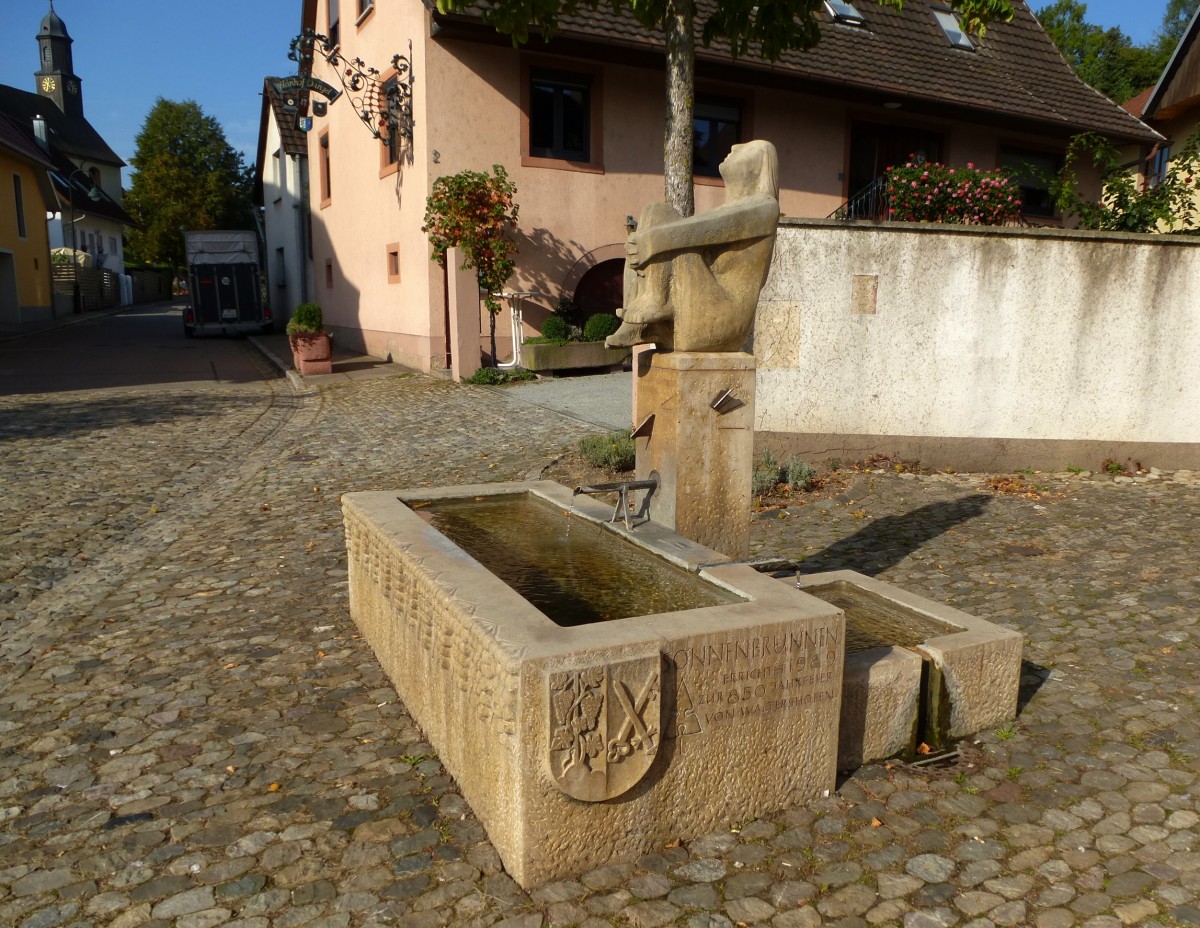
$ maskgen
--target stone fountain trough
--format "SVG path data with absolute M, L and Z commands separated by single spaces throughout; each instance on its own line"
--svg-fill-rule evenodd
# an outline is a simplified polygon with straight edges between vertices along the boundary
M 479 817 L 511 875 L 525 887 L 642 854 L 671 840 L 709 833 L 823 794 L 835 786 L 842 687 L 844 620 L 842 610 L 653 524 L 608 524 L 612 507 L 547 481 L 348 494 L 342 498 L 348 547 L 351 614 L 407 706 Z M 436 501 L 498 498 L 528 497 L 549 507 L 555 531 L 596 531 L 622 546 L 637 545 L 638 556 L 684 574 L 718 596 L 718 604 L 565 627 L 556 623 L 429 523 L 424 508 Z
M 921 739 L 936 747 L 1016 718 L 1023 643 L 1023 635 L 854 571 L 845 570 L 797 576 L 797 587 L 844 610 L 847 624 L 838 760 L 840 770 L 853 770 L 865 763 L 899 755 L 911 756 Z

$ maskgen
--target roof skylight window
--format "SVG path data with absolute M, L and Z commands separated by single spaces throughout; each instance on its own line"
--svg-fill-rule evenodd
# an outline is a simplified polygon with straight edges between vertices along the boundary
M 968 50 L 975 50 L 971 39 L 962 28 L 956 16 L 951 11 L 935 9 L 931 11 L 952 46 Z
M 825 5 L 835 22 L 859 26 L 865 25 L 865 19 L 848 0 L 825 0 Z

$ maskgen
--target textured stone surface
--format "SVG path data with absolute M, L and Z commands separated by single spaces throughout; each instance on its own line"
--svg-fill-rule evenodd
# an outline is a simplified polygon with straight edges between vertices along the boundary
M 704 573 L 745 600 L 724 606 L 560 628 L 440 535 L 396 496 L 418 507 L 428 499 L 531 492 L 582 515 L 607 520 L 607 506 L 576 499 L 560 484 L 495 484 L 344 495 L 352 616 L 416 719 L 480 817 L 510 872 L 526 887 L 613 860 L 632 860 L 674 837 L 690 838 L 780 809 L 798 796 L 817 797 L 834 785 L 844 626 L 840 610 L 746 567 L 721 565 L 718 553 L 693 550 L 688 556 L 716 563 Z M 631 533 L 630 540 L 674 559 L 688 544 L 661 529 Z M 565 710 L 586 695 L 595 710 L 568 734 Z M 611 753 L 640 727 L 643 747 L 626 759 Z M 595 738 L 594 754 L 573 756 L 574 738 Z M 662 693 L 663 679 L 674 681 L 674 691 Z M 642 906 L 637 913 L 658 912 L 662 907 Z M 600 802 L 622 794 L 623 802 Z
M 649 353 L 640 359 L 636 376 L 634 420 L 640 425 L 653 415 L 648 432 L 637 437 L 637 479 L 647 479 L 656 474 L 660 485 L 650 498 L 649 516 L 656 522 L 734 559 L 748 556 L 753 469 L 755 372 L 753 356 L 742 353 Z M 709 404 L 727 389 L 741 405 L 724 412 L 715 411 Z
M 471 808 L 348 618 L 344 537 L 337 495 L 364 489 L 522 479 L 557 458 L 586 429 L 496 391 L 406 375 L 332 385 L 299 397 L 282 381 L 162 383 L 115 389 L 0 396 L 0 512 L 0 923 L 172 928 L 150 911 L 172 895 L 211 886 L 213 904 L 192 914 L 245 928 L 366 926 L 619 925 L 649 873 L 669 879 L 677 925 L 729 926 L 727 885 L 774 906 L 772 928 L 816 928 L 824 920 L 817 907 L 841 889 L 815 881 L 837 864 L 857 863 L 880 897 L 866 913 L 828 920 L 846 925 L 962 926 L 972 921 L 953 902 L 968 890 L 1005 898 L 976 922 L 1050 928 L 1165 924 L 1200 925 L 1200 841 L 1196 801 L 1200 756 L 1196 551 L 1200 549 L 1200 472 L 1157 473 L 1120 485 L 1101 473 L 1100 459 L 1075 461 L 1095 473 L 1024 475 L 1040 491 L 997 492 L 993 475 L 855 473 L 853 493 L 793 505 L 786 516 L 753 522 L 752 554 L 800 561 L 807 572 L 852 568 L 1026 635 L 1017 723 L 976 733 L 950 766 L 866 765 L 833 793 L 676 846 L 673 838 L 632 864 L 572 875 L 543 898 L 514 884 Z M 1143 824 L 1167 828 L 1168 837 L 1109 853 L 1102 844 Z M 104 335 L 90 315 L 100 360 L 114 370 L 124 362 L 124 341 Z M 928 853 L 954 863 L 948 875 L 910 876 L 906 863 Z M 473 889 L 451 902 L 437 889 L 465 880 Z M 74 370 L 75 359 L 46 353 L 46 366 Z M 1139 880 L 1151 880 L 1136 896 L 1108 895 Z M 354 809 L 352 797 L 377 795 L 379 808 Z M 223 847 L 207 843 L 233 825 L 238 837 Z M 571 484 L 570 464 L 559 463 L 547 475 Z M 0 343 L 0 353 L 27 350 L 24 340 Z
M 933 682 L 944 696 L 930 699 L 945 704 L 949 711 L 939 708 L 939 714 L 946 716 L 929 722 L 942 738 L 959 738 L 1011 721 L 1016 715 L 1023 643 L 1021 634 L 885 582 L 849 570 L 798 576 L 797 585 L 817 593 L 828 584 L 849 584 L 864 592 L 862 611 L 869 612 L 872 597 L 911 616 L 913 625 L 928 617 L 941 626 L 959 630 L 927 637 L 912 649 L 932 662 L 938 672 Z M 913 682 L 911 668 L 888 666 L 895 654 L 880 662 L 878 652 L 866 652 L 857 660 L 868 667 L 872 676 L 866 685 L 879 687 L 878 707 L 868 705 L 874 694 L 855 700 L 866 704 L 860 760 L 879 760 L 893 755 L 897 750 L 880 753 L 888 744 L 901 744 L 916 720 L 916 707 L 901 702 L 903 693 L 913 700 L 920 689 L 920 678 Z M 852 760 L 857 739 L 850 730 L 851 746 L 840 749 Z M 849 728 L 844 711 L 843 729 Z M 857 764 L 845 764 L 842 769 L 850 769 Z

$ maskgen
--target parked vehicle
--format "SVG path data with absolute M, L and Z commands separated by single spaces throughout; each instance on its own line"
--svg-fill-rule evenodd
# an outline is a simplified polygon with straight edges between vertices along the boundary
M 254 231 L 225 231 L 214 230 L 184 232 L 191 305 L 183 310 L 184 335 L 191 337 L 198 333 L 225 333 L 268 332 L 273 328 L 273 319 L 263 295 L 257 239 Z

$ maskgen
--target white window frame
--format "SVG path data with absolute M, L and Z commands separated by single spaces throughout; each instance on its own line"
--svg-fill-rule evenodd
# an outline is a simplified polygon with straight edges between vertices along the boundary
M 866 21 L 849 0 L 825 0 L 825 7 L 835 22 L 857 26 L 866 26 Z
M 952 11 L 937 8 L 930 10 L 933 16 L 952 46 L 960 49 L 974 51 L 975 46 L 971 38 L 962 27 L 957 17 Z

